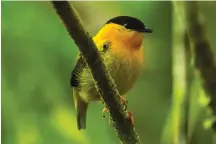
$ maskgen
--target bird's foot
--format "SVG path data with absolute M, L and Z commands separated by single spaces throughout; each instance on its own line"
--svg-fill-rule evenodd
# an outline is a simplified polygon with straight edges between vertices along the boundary
M 120 98 L 122 102 L 124 105 L 124 110 L 128 109 L 127 108 L 128 101 L 122 96 L 120 96 Z
M 133 112 L 127 112 L 129 120 L 132 125 L 134 125 L 134 119 L 132 113 Z M 102 112 L 102 115 L 105 119 L 105 113 L 109 112 L 109 110 L 105 107 Z
M 102 116 L 105 117 L 105 113 L 109 112 L 108 108 L 105 107 L 102 111 Z
M 124 110 L 128 109 L 127 108 L 128 101 L 124 98 L 126 97 L 120 96 L 120 98 L 122 102 L 124 105 Z M 134 125 L 134 119 L 132 113 L 133 112 L 127 112 L 129 119 L 132 125 Z
M 128 101 L 122 96 L 120 96 L 120 99 L 124 106 L 124 110 L 128 109 L 127 108 Z M 102 115 L 105 119 L 106 116 L 104 115 L 108 112 L 109 112 L 108 108 L 104 107 L 106 108 L 103 108 L 102 113 Z M 130 112 L 128 112 L 129 118 L 132 124 L 134 123 L 133 116 L 132 118 L 132 113 Z
M 133 112 L 127 112 L 128 114 L 129 120 L 132 125 L 134 125 L 134 119 L 132 113 Z

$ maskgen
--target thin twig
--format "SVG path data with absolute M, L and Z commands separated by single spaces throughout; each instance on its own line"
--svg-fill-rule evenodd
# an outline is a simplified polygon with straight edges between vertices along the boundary
M 118 90 L 117 92 L 116 86 L 111 77 L 109 73 L 106 69 L 100 56 L 95 44 L 92 39 L 84 28 L 78 15 L 78 14 L 72 5 L 71 8 L 67 1 L 51 1 L 57 13 L 65 25 L 70 36 L 74 40 L 80 51 L 84 57 L 90 69 L 94 79 L 98 92 L 101 96 L 104 101 L 106 106 L 109 110 L 115 128 L 121 141 L 125 144 L 139 144 L 140 142 L 139 138 L 136 132 L 134 126 L 130 122 L 127 114 L 120 100 L 120 96 Z

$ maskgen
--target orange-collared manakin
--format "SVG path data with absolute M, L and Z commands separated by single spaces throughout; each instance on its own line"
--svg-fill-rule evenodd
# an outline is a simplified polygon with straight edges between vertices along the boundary
M 107 69 L 110 73 L 114 81 L 121 96 L 121 100 L 125 100 L 123 97 L 132 87 L 138 78 L 142 71 L 143 63 L 143 49 L 142 44 L 144 37 L 144 33 L 150 33 L 153 31 L 151 29 L 145 26 L 143 22 L 136 18 L 128 16 L 119 16 L 109 20 L 100 30 L 93 39 L 100 53 L 105 65 Z M 77 114 L 77 125 L 79 130 L 86 128 L 86 118 L 87 110 L 89 102 L 93 101 L 97 101 L 102 100 L 98 93 L 95 86 L 94 80 L 88 67 L 80 53 L 75 67 L 71 75 L 70 84 L 72 88 L 74 101 Z

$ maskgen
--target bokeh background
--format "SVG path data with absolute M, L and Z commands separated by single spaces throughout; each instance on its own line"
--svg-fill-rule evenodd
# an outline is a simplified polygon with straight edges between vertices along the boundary
M 1 46 L 2 56 L 2 144 L 114 144 L 118 144 L 119 141 L 113 127 L 109 125 L 107 120 L 102 118 L 101 112 L 103 108 L 103 103 L 91 103 L 88 111 L 87 120 L 87 129 L 84 131 L 78 131 L 76 125 L 76 116 L 71 89 L 69 84 L 70 74 L 76 62 L 76 58 L 78 50 L 49 2 L 10 2 L 2 1 L 2 44 Z M 176 125 L 173 125 L 172 113 L 181 116 L 181 111 L 176 110 L 172 102 L 176 100 L 173 95 L 173 85 L 178 82 L 173 74 L 173 68 L 176 64 L 173 60 L 173 14 L 173 10 L 171 2 L 155 2 L 142 1 L 138 2 L 71 2 L 78 11 L 87 29 L 93 37 L 106 21 L 115 16 L 122 15 L 127 15 L 137 17 L 154 30 L 153 34 L 147 34 L 144 41 L 145 69 L 142 76 L 131 91 L 127 94 L 128 106 L 128 110 L 132 111 L 135 121 L 135 126 L 142 142 L 148 144 L 172 143 L 172 135 L 179 135 L 180 139 L 182 134 L 178 134 L 171 130 Z M 208 144 L 213 143 L 211 130 L 206 128 L 208 125 L 206 107 L 208 100 L 206 98 L 198 79 L 194 82 L 191 94 L 190 126 L 191 138 L 191 143 L 196 144 Z M 216 2 L 199 2 L 200 7 L 206 22 L 206 28 L 208 37 L 215 53 L 216 51 L 216 31 L 215 27 L 216 23 L 215 15 L 216 11 Z M 177 64 L 182 67 L 181 61 Z M 183 104 L 178 105 L 184 109 Z M 184 119 L 179 117 L 178 121 Z

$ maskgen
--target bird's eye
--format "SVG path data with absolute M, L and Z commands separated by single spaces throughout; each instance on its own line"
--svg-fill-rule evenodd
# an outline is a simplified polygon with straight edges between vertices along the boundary
M 124 24 L 123 27 L 127 28 L 127 25 L 129 24 Z

